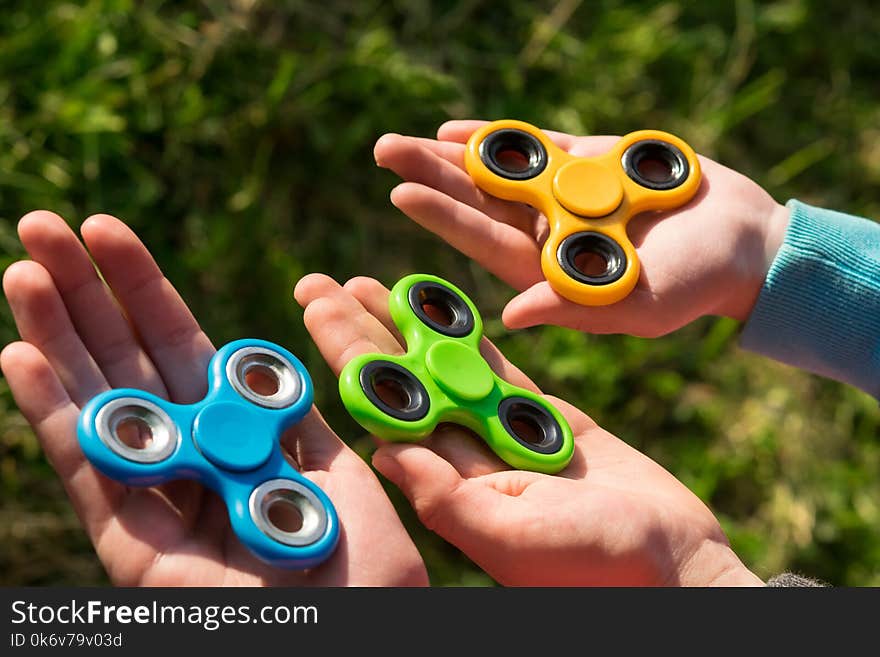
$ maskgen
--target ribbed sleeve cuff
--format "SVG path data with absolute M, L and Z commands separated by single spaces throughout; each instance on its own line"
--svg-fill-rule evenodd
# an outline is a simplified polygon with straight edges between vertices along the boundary
M 787 205 L 791 211 L 790 223 L 783 243 L 770 268 L 755 306 L 741 334 L 740 343 L 744 348 L 832 379 L 848 383 L 880 398 L 880 225 L 870 220 L 810 206 L 792 199 Z

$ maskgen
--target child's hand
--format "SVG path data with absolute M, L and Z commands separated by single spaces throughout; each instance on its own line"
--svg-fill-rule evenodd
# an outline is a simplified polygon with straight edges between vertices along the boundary
M 511 585 L 762 585 L 732 552 L 716 519 L 701 501 L 659 465 L 600 428 L 580 411 L 560 400 L 550 398 L 572 425 L 576 444 L 572 463 L 557 476 L 512 470 L 463 429 L 446 424 L 420 444 L 385 444 L 375 452 L 374 466 L 405 492 L 423 522 L 465 553 L 500 583 Z M 305 309 L 304 321 L 320 350 L 337 376 L 348 361 L 363 353 L 402 354 L 405 349 L 387 310 L 388 291 L 375 280 L 357 277 L 342 287 L 324 275 L 311 275 L 299 281 L 294 296 Z M 531 381 L 484 339 L 480 349 L 495 371 L 513 384 L 539 392 Z
M 392 169 L 406 181 L 392 190 L 391 201 L 406 214 L 521 292 L 506 307 L 502 318 L 510 329 L 540 324 L 556 324 L 594 333 L 623 333 L 651 337 L 668 333 L 703 315 L 723 315 L 743 320 L 749 316 L 770 264 L 783 239 L 789 211 L 774 201 L 761 187 L 744 176 L 702 157 L 703 183 L 696 196 L 689 204 L 671 212 L 643 214 L 629 222 L 629 233 L 642 263 L 639 283 L 628 297 L 610 306 L 590 307 L 574 304 L 555 293 L 545 281 L 540 266 L 540 249 L 547 237 L 548 222 L 531 207 L 494 198 L 477 189 L 464 169 L 464 143 L 483 121 L 452 121 L 439 128 L 438 141 L 390 134 L 382 137 L 374 147 L 377 165 Z M 548 133 L 557 144 L 573 154 L 589 156 L 605 152 L 617 141 L 616 136 L 574 137 L 559 133 Z
M 34 212 L 21 219 L 18 232 L 32 259 L 9 266 L 2 282 L 23 341 L 8 345 L 0 356 L 0 362 L 17 404 L 34 429 L 52 465 L 60 475 L 79 516 L 113 582 L 122 585 L 345 585 L 426 585 L 427 577 L 423 562 L 373 472 L 330 429 L 315 408 L 284 439 L 305 475 L 326 491 L 337 509 L 342 529 L 340 543 L 328 561 L 309 571 L 284 571 L 267 566 L 242 546 L 231 529 L 226 508 L 218 496 L 194 482 L 180 481 L 156 488 L 128 488 L 101 475 L 84 458 L 75 435 L 79 409 L 93 396 L 111 387 L 136 387 L 180 403 L 193 403 L 207 392 L 206 366 L 215 350 L 184 303 L 137 237 L 121 222 L 109 216 L 94 216 L 83 224 L 82 233 L 88 252 L 61 218 L 49 212 Z M 99 278 L 88 256 L 92 255 L 110 289 Z

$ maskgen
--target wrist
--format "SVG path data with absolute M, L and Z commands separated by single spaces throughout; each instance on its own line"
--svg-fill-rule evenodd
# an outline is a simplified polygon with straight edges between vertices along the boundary
M 689 587 L 762 587 L 766 584 L 747 568 L 728 545 L 707 539 L 687 561 L 679 572 L 679 585 Z
M 722 314 L 744 322 L 752 312 L 770 268 L 784 240 L 790 220 L 791 209 L 786 206 L 773 201 L 769 206 L 752 219 L 752 227 L 744 232 L 751 235 L 742 251 L 735 245 L 734 256 L 737 261 L 736 266 L 740 283 L 733 288 L 738 291 Z M 741 252 L 749 253 L 752 257 L 742 257 Z
M 785 239 L 786 232 L 790 222 L 791 214 L 791 210 L 788 206 L 777 203 L 767 223 L 767 228 L 764 239 L 763 266 L 761 276 L 761 282 L 758 287 L 758 293 L 766 277 L 771 265 L 776 257 Z

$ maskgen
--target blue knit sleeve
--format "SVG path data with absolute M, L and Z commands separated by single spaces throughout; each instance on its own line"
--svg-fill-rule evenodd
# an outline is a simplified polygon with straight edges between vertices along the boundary
M 858 217 L 814 207 L 792 200 L 787 205 L 791 210 L 791 217 L 784 241 L 770 268 L 755 306 L 741 333 L 740 343 L 745 348 L 823 376 L 853 385 L 880 399 L 880 224 Z

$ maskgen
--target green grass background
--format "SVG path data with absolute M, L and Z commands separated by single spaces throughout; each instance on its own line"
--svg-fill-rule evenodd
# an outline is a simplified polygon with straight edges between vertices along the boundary
M 737 347 L 737 323 L 707 318 L 661 339 L 584 335 L 552 326 L 507 333 L 497 318 L 513 291 L 407 219 L 387 201 L 396 176 L 374 166 L 371 153 L 375 138 L 387 131 L 430 136 L 446 118 L 517 118 L 576 134 L 617 134 L 648 127 L 676 132 L 700 152 L 750 176 L 782 202 L 790 198 L 880 218 L 880 47 L 880 14 L 870 1 L 783 0 L 772 2 L 531 1 L 218 1 L 96 0 L 80 3 L 54 1 L 0 3 L 0 255 L 4 267 L 24 255 L 15 233 L 16 219 L 33 208 L 52 209 L 76 226 L 92 212 L 110 212 L 126 220 L 146 242 L 216 344 L 247 335 L 281 342 L 303 358 L 315 378 L 318 403 L 335 430 L 366 457 L 371 444 L 339 403 L 335 380 L 308 337 L 290 291 L 300 275 L 321 270 L 341 281 L 358 274 L 373 275 L 389 286 L 407 272 L 422 271 L 445 276 L 463 288 L 483 311 L 489 336 L 548 392 L 564 397 L 672 471 L 715 510 L 741 558 L 762 578 L 791 568 L 839 585 L 880 585 L 880 414 L 875 401 L 860 392 L 745 353 Z M 40 448 L 0 378 L 0 584 L 102 584 L 108 581 Z M 491 580 L 452 547 L 420 527 L 396 490 L 389 490 L 426 559 L 434 585 L 487 585 Z M 7 305 L 0 303 L 0 338 L 4 344 L 17 336 Z

